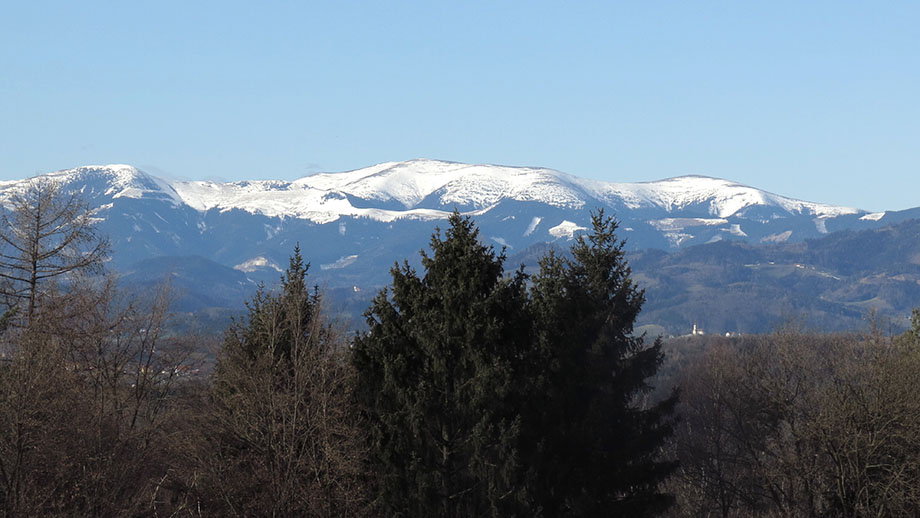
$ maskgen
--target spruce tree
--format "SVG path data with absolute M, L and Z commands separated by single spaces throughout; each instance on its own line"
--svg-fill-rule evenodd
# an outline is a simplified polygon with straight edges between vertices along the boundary
M 251 365 L 267 353 L 272 361 L 279 362 L 284 366 L 292 361 L 291 353 L 302 344 L 318 343 L 327 329 L 312 326 L 316 323 L 321 300 L 318 289 L 308 287 L 306 281 L 309 265 L 304 263 L 298 244 L 290 258 L 288 267 L 281 277 L 281 289 L 279 294 L 267 293 L 262 285 L 246 305 L 249 314 L 246 320 L 235 322 L 225 335 L 224 352 L 224 363 L 232 360 L 238 364 Z
M 504 256 L 481 244 L 474 223 L 455 212 L 449 219 L 450 227 L 443 238 L 437 229 L 431 240 L 431 255 L 422 252 L 422 275 L 405 263 L 392 269 L 393 285 L 379 293 L 365 315 L 370 330 L 356 338 L 353 358 L 358 374 L 357 395 L 368 424 L 372 442 L 372 459 L 384 514 L 391 516 L 508 516 L 524 514 L 520 507 L 524 487 L 516 480 L 520 469 L 517 450 L 521 430 L 519 411 L 522 406 L 521 359 L 529 345 L 529 321 L 526 317 L 526 283 L 522 271 L 507 279 L 503 273 Z
M 655 374 L 662 360 L 659 340 L 647 347 L 642 337 L 633 335 L 633 326 L 644 300 L 644 294 L 632 281 L 622 242 L 615 237 L 616 221 L 600 212 L 592 215 L 593 230 L 586 236 L 579 236 L 572 248 L 571 260 L 551 254 L 542 260 L 539 273 L 533 279 L 530 295 L 536 337 L 531 355 L 530 394 L 521 447 L 528 465 L 531 505 L 545 516 L 650 516 L 661 512 L 669 506 L 671 497 L 660 492 L 659 485 L 674 468 L 674 463 L 659 461 L 660 448 L 671 431 L 669 418 L 676 398 L 646 407 L 639 398 L 649 391 L 648 378 Z

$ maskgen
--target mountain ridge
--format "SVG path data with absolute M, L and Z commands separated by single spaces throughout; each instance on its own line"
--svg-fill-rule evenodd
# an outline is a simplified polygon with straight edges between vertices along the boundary
M 297 243 L 313 266 L 312 281 L 341 297 L 353 318 L 361 312 L 368 296 L 389 282 L 389 268 L 406 260 L 415 267 L 435 228 L 455 209 L 474 218 L 483 241 L 505 251 L 510 258 L 549 246 L 567 250 L 570 240 L 591 227 L 591 212 L 600 208 L 619 219 L 619 236 L 635 259 L 637 278 L 649 291 L 648 324 L 663 324 L 674 333 L 691 317 L 710 327 L 749 332 L 765 328 L 756 310 L 737 318 L 726 307 L 746 303 L 771 309 L 761 312 L 774 318 L 782 312 L 775 300 L 784 300 L 794 308 L 812 309 L 852 325 L 861 307 L 902 311 L 914 288 L 894 277 L 915 280 L 913 269 L 885 263 L 886 257 L 862 257 L 873 250 L 897 250 L 879 234 L 860 234 L 849 246 L 863 238 L 867 244 L 858 257 L 873 268 L 851 273 L 838 264 L 815 271 L 795 266 L 825 261 L 795 255 L 812 240 L 849 231 L 880 229 L 920 216 L 920 208 L 877 213 L 785 197 L 725 179 L 691 175 L 640 183 L 607 182 L 585 179 L 547 168 L 481 165 L 420 159 L 406 162 L 389 162 L 341 173 L 321 173 L 293 180 L 258 180 L 231 182 L 167 181 L 126 164 L 78 167 L 28 179 L 0 182 L 0 204 L 41 176 L 60 183 L 66 192 L 80 192 L 94 211 L 100 231 L 108 235 L 112 245 L 111 268 L 141 290 L 168 276 L 186 296 L 182 309 L 214 311 L 222 304 L 239 308 L 241 295 L 261 282 L 271 286 Z M 731 263 L 749 256 L 766 265 L 774 249 L 782 266 L 764 266 L 753 269 Z M 825 301 L 795 287 L 821 289 Z M 718 300 L 718 315 L 699 308 Z M 847 280 L 838 290 L 825 274 Z M 909 239 L 909 232 L 901 232 L 898 239 Z
M 104 230 L 113 237 L 114 264 L 123 267 L 143 259 L 165 255 L 199 255 L 231 267 L 238 266 L 256 277 L 270 275 L 296 242 L 322 241 L 322 247 L 314 247 L 317 264 L 328 265 L 329 274 L 372 269 L 386 256 L 396 261 L 405 250 L 413 252 L 423 247 L 431 229 L 455 210 L 474 217 L 491 243 L 519 251 L 535 243 L 570 239 L 590 226 L 590 211 L 602 208 L 618 218 L 628 249 L 660 248 L 674 251 L 690 245 L 727 240 L 768 243 L 797 242 L 842 229 L 876 228 L 903 219 L 903 215 L 866 211 L 785 197 L 725 179 L 693 175 L 639 183 L 611 182 L 580 178 L 548 168 L 502 166 L 417 159 L 403 162 L 387 162 L 340 173 L 319 173 L 292 180 L 247 180 L 232 182 L 163 180 L 130 165 L 84 166 L 42 175 L 64 185 L 65 190 L 80 191 L 95 210 Z M 33 180 L 0 181 L 0 202 Z M 383 282 L 382 276 L 355 275 L 366 283 Z
M 771 206 L 791 212 L 808 213 L 818 218 L 869 213 L 859 209 L 806 201 L 775 194 L 730 180 L 701 175 L 686 175 L 646 182 L 614 182 L 586 179 L 548 168 L 468 164 L 426 159 L 416 159 L 404 162 L 386 162 L 365 168 L 336 173 L 319 173 L 292 180 L 245 180 L 230 182 L 198 181 L 167 181 L 128 165 L 84 166 L 41 175 L 71 184 L 92 175 L 108 176 L 121 191 L 112 196 L 140 198 L 153 195 L 187 205 L 199 211 L 239 209 L 268 216 L 292 216 L 324 224 L 343 216 L 361 216 L 390 220 L 401 216 L 391 208 L 384 207 L 374 210 L 349 204 L 349 196 L 363 200 L 395 201 L 404 207 L 402 216 L 442 219 L 452 204 L 470 211 L 482 211 L 505 199 L 538 202 L 561 208 L 584 208 L 591 200 L 632 209 L 662 209 L 669 213 L 696 205 L 708 205 L 708 215 L 722 218 L 735 215 L 751 206 Z M 29 180 L 0 182 L 0 190 Z M 423 206 L 434 194 L 437 199 Z

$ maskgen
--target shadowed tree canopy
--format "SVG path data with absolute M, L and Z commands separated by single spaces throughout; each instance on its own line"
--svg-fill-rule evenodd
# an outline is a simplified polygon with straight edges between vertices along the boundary
M 677 397 L 651 405 L 642 400 L 651 388 L 646 381 L 656 373 L 663 358 L 659 342 L 646 346 L 642 337 L 633 335 L 633 325 L 644 301 L 644 293 L 633 283 L 623 249 L 625 243 L 616 238 L 617 222 L 600 211 L 592 215 L 592 231 L 575 239 L 570 260 L 550 254 L 541 261 L 539 273 L 533 278 L 529 297 L 536 336 L 531 354 L 533 371 L 526 377 L 531 386 L 522 451 L 531 472 L 527 479 L 532 486 L 533 507 L 546 516 L 651 516 L 666 510 L 672 499 L 658 489 L 675 465 L 660 459 L 663 442 L 673 432 L 669 418 Z
M 644 295 L 632 282 L 620 242 L 615 237 L 616 222 L 596 213 L 592 233 L 576 240 L 571 261 L 549 255 L 529 288 L 523 272 L 505 278 L 502 256 L 480 243 L 478 231 L 470 219 L 453 213 L 446 236 L 437 231 L 431 239 L 432 255 L 422 253 L 423 276 L 405 264 L 392 270 L 393 286 L 379 294 L 366 314 L 369 330 L 355 341 L 354 360 L 358 373 L 358 399 L 370 426 L 372 456 L 383 507 L 392 516 L 650 516 L 666 510 L 671 500 L 658 486 L 674 468 L 672 463 L 660 461 L 662 442 L 672 432 L 668 418 L 676 398 L 650 405 L 641 399 L 651 389 L 645 380 L 656 373 L 662 358 L 659 342 L 649 346 L 631 332 Z
M 393 286 L 379 294 L 366 314 L 369 331 L 358 337 L 353 350 L 358 374 L 357 398 L 368 421 L 372 443 L 372 457 L 384 513 L 391 516 L 506 516 L 527 514 L 521 512 L 522 488 L 515 479 L 519 466 L 516 451 L 520 430 L 519 360 L 528 345 L 525 278 L 521 272 L 508 279 L 503 274 L 503 257 L 479 242 L 479 233 L 470 219 L 453 213 L 445 236 L 438 231 L 431 237 L 431 255 L 422 253 L 422 276 L 406 264 L 392 269 Z

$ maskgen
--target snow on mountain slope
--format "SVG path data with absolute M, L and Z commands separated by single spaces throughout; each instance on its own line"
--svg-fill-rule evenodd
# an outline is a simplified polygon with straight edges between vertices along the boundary
M 320 174 L 296 180 L 293 184 L 312 188 L 347 193 L 360 198 L 386 201 L 395 200 L 408 209 L 416 207 L 422 200 L 435 193 L 442 192 L 439 201 L 443 206 L 460 205 L 484 208 L 506 198 L 524 201 L 538 201 L 557 206 L 581 207 L 585 200 L 568 184 L 567 175 L 548 169 L 486 165 L 477 165 L 421 159 L 397 163 L 391 162 L 349 172 Z
M 707 205 L 710 216 L 725 218 L 752 206 L 769 206 L 787 212 L 823 218 L 863 212 L 856 209 L 795 200 L 725 180 L 700 176 L 687 176 L 646 183 L 619 183 L 582 179 L 550 169 L 467 164 L 419 159 L 406 162 L 390 162 L 348 172 L 316 174 L 290 182 L 274 181 L 250 181 L 227 183 L 201 182 L 177 182 L 172 185 L 184 202 L 199 210 L 217 209 L 222 210 L 238 209 L 266 215 L 304 218 L 320 223 L 330 222 L 343 215 L 369 217 L 389 221 L 401 217 L 440 218 L 455 206 L 485 210 L 503 200 L 540 202 L 558 208 L 581 209 L 593 199 L 612 204 L 619 202 L 631 209 L 652 208 L 671 213 L 696 205 Z M 355 208 L 346 195 L 369 201 L 397 202 L 404 210 Z M 436 197 L 438 206 L 418 206 L 432 195 Z
M 585 202 L 584 194 L 575 189 L 563 174 L 552 170 L 464 164 L 426 160 L 414 160 L 400 163 L 386 163 L 349 172 L 316 174 L 290 182 L 270 181 L 250 181 L 227 183 L 201 182 L 176 182 L 174 187 L 186 203 L 199 210 L 217 209 L 222 210 L 239 209 L 271 216 L 299 217 L 322 223 L 333 221 L 340 216 L 363 216 L 389 221 L 401 217 L 428 219 L 444 218 L 454 205 L 482 210 L 504 199 L 541 202 L 560 207 L 581 208 Z M 398 202 L 405 210 L 357 208 L 353 206 L 345 194 L 365 200 Z M 438 207 L 418 207 L 423 200 L 439 192 Z
M 578 231 L 588 230 L 588 229 L 570 221 L 564 220 L 558 225 L 548 230 L 549 234 L 556 238 L 565 238 L 572 239 Z
M 40 178 L 48 179 L 79 191 L 88 197 L 103 196 L 114 198 L 154 199 L 171 202 L 175 207 L 185 203 L 170 183 L 164 180 L 145 173 L 130 165 L 114 164 L 112 165 L 93 165 L 58 171 L 22 180 L 0 181 L 0 197 L 5 198 L 15 192 L 21 192 L 32 182 Z
M 679 215 L 686 208 L 704 208 L 712 218 L 728 218 L 754 206 L 770 207 L 784 213 L 806 215 L 820 219 L 865 212 L 854 209 L 795 200 L 725 180 L 700 176 L 686 176 L 646 183 L 620 183 L 581 179 L 552 169 L 468 164 L 422 159 L 403 162 L 389 162 L 348 172 L 316 174 L 293 181 L 262 180 L 225 183 L 202 181 L 166 182 L 126 165 L 90 166 L 50 173 L 47 177 L 80 187 L 94 194 L 116 198 L 161 199 L 176 205 L 187 205 L 202 212 L 214 209 L 223 212 L 236 209 L 272 217 L 305 219 L 320 224 L 332 222 L 344 216 L 361 217 L 387 222 L 403 218 L 427 220 L 444 218 L 455 206 L 470 214 L 484 214 L 503 200 L 542 203 L 558 209 L 577 210 L 602 203 L 634 209 L 652 209 L 665 212 L 662 216 Z M 20 189 L 30 180 L 0 182 L 0 191 Z M 357 207 L 354 200 L 364 200 Z
M 689 175 L 652 182 L 634 183 L 612 183 L 587 180 L 579 180 L 580 184 L 600 199 L 607 201 L 619 199 L 624 201 L 626 206 L 633 209 L 651 207 L 662 208 L 669 212 L 697 204 L 708 204 L 710 214 L 719 218 L 724 218 L 735 214 L 747 207 L 756 205 L 777 207 L 789 212 L 810 214 L 822 218 L 863 212 L 857 209 L 807 202 L 781 196 L 726 180 L 696 175 Z
M 176 182 L 174 187 L 185 203 L 199 211 L 214 209 L 224 212 L 235 209 L 271 217 L 290 217 L 310 220 L 319 224 L 334 222 L 342 216 L 366 217 L 379 221 L 389 222 L 400 218 L 429 220 L 447 218 L 448 211 L 410 208 L 402 211 L 385 209 L 354 207 L 341 191 L 316 188 L 297 182 L 263 181 L 244 181 L 228 183 L 202 182 Z

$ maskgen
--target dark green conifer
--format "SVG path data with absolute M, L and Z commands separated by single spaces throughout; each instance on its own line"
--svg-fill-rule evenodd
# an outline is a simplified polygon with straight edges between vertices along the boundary
M 632 281 L 623 248 L 624 243 L 615 237 L 616 221 L 600 212 L 592 216 L 593 230 L 586 236 L 579 236 L 572 248 L 572 260 L 550 255 L 543 259 L 539 273 L 534 278 L 530 293 L 536 334 L 530 377 L 532 397 L 524 421 L 523 451 L 530 471 L 532 506 L 546 516 L 649 516 L 662 512 L 672 499 L 659 491 L 659 485 L 674 468 L 674 464 L 660 461 L 660 448 L 672 429 L 668 421 L 676 398 L 646 407 L 640 398 L 650 390 L 646 380 L 655 374 L 662 360 L 659 341 L 648 347 L 641 336 L 633 336 L 633 325 L 644 301 L 644 294 Z
M 379 294 L 366 314 L 369 330 L 356 339 L 353 360 L 358 372 L 358 398 L 369 425 L 380 500 L 386 515 L 429 517 L 508 516 L 527 514 L 520 510 L 524 487 L 517 479 L 520 469 L 517 452 L 520 430 L 521 393 L 519 364 L 529 344 L 529 321 L 526 317 L 526 278 L 520 271 L 509 279 L 503 276 L 504 256 L 481 244 L 475 224 L 455 212 L 449 219 L 450 227 L 443 238 L 438 230 L 431 239 L 432 255 L 422 254 L 422 276 L 407 264 L 392 269 L 393 286 Z
M 315 319 L 320 300 L 318 288 L 309 289 L 306 284 L 306 277 L 309 266 L 305 264 L 297 244 L 291 257 L 288 269 L 282 274 L 280 294 L 268 294 L 261 285 L 251 300 L 246 302 L 249 317 L 244 321 L 236 322 L 225 335 L 224 354 L 234 361 L 249 365 L 268 352 L 273 361 L 290 362 L 292 349 L 296 343 L 311 340 L 318 341 L 324 329 L 315 329 L 311 324 Z

